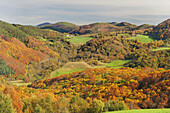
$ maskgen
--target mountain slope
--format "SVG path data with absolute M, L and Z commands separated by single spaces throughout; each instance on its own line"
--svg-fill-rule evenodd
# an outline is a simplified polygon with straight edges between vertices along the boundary
M 62 36 L 63 34 L 56 31 L 40 29 L 41 28 L 30 26 L 24 26 L 16 24 L 11 24 L 1 21 L 0 22 L 0 49 L 1 47 L 0 54 L 0 60 L 4 62 L 3 64 L 5 68 L 1 68 L 4 72 L 0 74 L 5 74 L 5 73 L 9 75 L 11 72 L 12 76 L 12 77 L 20 79 L 26 78 L 28 80 L 29 75 L 30 76 L 37 75 L 42 75 L 46 73 L 45 70 L 48 70 L 53 65 L 57 62 L 57 60 L 59 57 L 59 53 L 56 52 L 52 50 L 48 44 L 51 42 L 47 40 L 50 37 L 57 38 L 58 36 Z M 37 70 L 34 73 L 33 70 Z M 42 40 L 44 41 L 39 41 Z M 54 66 L 55 67 L 58 65 Z M 41 72 L 44 71 L 43 73 Z
M 135 28 L 138 30 L 142 30 L 151 28 L 156 27 L 154 25 L 144 24 L 141 25 Z
M 79 28 L 80 27 L 76 25 L 71 23 L 65 22 L 59 22 L 57 23 L 44 26 L 41 27 L 41 29 L 50 29 L 63 33 L 67 33 L 71 32 L 71 31 Z
M 46 22 L 44 23 L 39 24 L 36 26 L 40 27 L 51 24 L 52 23 Z
M 7 65 L 14 70 L 16 74 L 19 74 L 26 75 L 26 72 L 25 65 L 29 64 L 31 61 L 38 62 L 42 61 L 49 58 L 49 56 L 43 53 L 37 51 L 30 48 L 27 48 L 23 43 L 18 40 L 14 38 L 9 38 L 2 36 L 0 38 L 1 43 L 0 41 L 0 47 L 1 49 L 0 54 L 0 58 L 3 62 L 7 63 L 5 64 Z
M 167 20 L 159 24 L 155 27 L 153 29 L 151 33 L 151 34 L 155 39 L 162 40 L 170 39 L 170 19 Z
M 141 108 L 152 108 L 167 107 L 168 105 L 168 96 L 169 92 L 167 86 L 169 85 L 170 79 L 170 70 L 164 71 L 160 69 L 153 69 L 149 68 L 139 69 L 126 68 L 120 69 L 114 69 L 105 68 L 101 69 L 90 69 L 80 72 L 76 72 L 69 74 L 63 75 L 45 80 L 38 81 L 31 84 L 31 87 L 36 88 L 42 88 L 49 89 L 55 93 L 59 95 L 64 95 L 71 98 L 72 96 L 77 95 L 89 101 L 94 98 L 96 98 L 103 101 L 113 100 L 117 99 L 123 101 L 125 101 L 126 105 L 130 107 L 130 103 L 134 105 L 133 108 L 134 106 L 138 106 Z M 148 102 L 151 103 L 155 103 L 153 104 L 148 104 Z
M 120 23 L 95 23 L 87 25 L 80 26 L 80 28 L 73 31 L 70 33 L 83 34 L 87 34 L 102 33 L 106 33 L 115 31 L 128 30 L 132 29 L 136 27 L 136 25 L 131 24 L 124 22 Z

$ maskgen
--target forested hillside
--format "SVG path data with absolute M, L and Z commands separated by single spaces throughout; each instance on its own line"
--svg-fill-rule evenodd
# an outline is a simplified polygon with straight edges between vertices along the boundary
M 7 113 L 17 112 L 18 113 L 98 113 L 112 111 L 135 109 L 137 109 L 170 108 L 170 98 L 169 94 L 170 90 L 170 52 L 169 29 L 170 25 L 169 20 L 167 20 L 156 26 L 144 24 L 139 26 L 125 22 L 118 23 L 114 22 L 104 23 L 93 23 L 88 25 L 78 26 L 74 24 L 66 22 L 61 22 L 54 24 L 47 23 L 37 26 L 25 26 L 17 24 L 11 24 L 1 21 L 0 22 L 0 103 L 1 101 L 0 112 L 5 109 Z
M 115 100 L 120 100 L 125 102 L 127 106 L 131 108 L 131 109 L 140 107 L 141 108 L 159 108 L 168 107 L 168 97 L 170 78 L 169 80 L 170 74 L 170 70 L 156 69 L 149 68 L 139 69 L 128 68 L 118 69 L 112 69 L 106 68 L 102 69 L 90 69 L 80 72 L 76 72 L 71 74 L 65 75 L 61 75 L 61 76 L 49 79 L 36 82 L 30 85 L 35 88 L 54 89 L 50 91 L 52 91 L 56 94 L 62 96 L 64 95 L 69 98 L 73 96 L 78 95 L 83 98 L 90 102 L 93 98 L 96 98 L 103 101 L 104 102 Z
M 74 30 L 79 28 L 80 27 L 76 25 L 71 23 L 65 22 L 58 22 L 58 23 L 47 25 L 40 26 L 41 29 L 50 29 L 63 33 L 68 33 Z
M 0 34 L 0 49 L 1 47 L 0 56 L 0 60 L 1 60 L 11 69 L 6 68 L 2 68 L 3 72 L 7 74 L 1 73 L 1 75 L 11 75 L 15 78 L 22 79 L 29 81 L 29 75 L 31 71 L 29 70 L 31 65 L 36 64 L 33 62 L 36 62 L 40 64 L 42 61 L 45 62 L 49 62 L 50 57 L 51 58 L 56 59 L 52 61 L 54 62 L 59 58 L 59 54 L 51 49 L 45 44 L 47 43 L 42 41 L 49 37 L 56 37 L 61 36 L 64 34 L 55 31 L 47 30 L 43 30 L 36 27 L 18 25 L 14 25 L 6 23 L 1 21 L 0 24 L 1 33 Z M 48 67 L 57 64 L 50 61 L 51 62 L 48 66 L 44 67 L 44 69 L 48 69 Z M 39 73 L 41 72 L 37 73 L 35 74 L 41 74 Z M 43 71 L 43 68 L 40 70 Z
M 170 19 L 167 20 L 161 23 L 155 27 L 154 26 L 152 33 L 151 31 L 151 36 L 152 34 L 155 39 L 164 40 L 168 39 L 169 41 L 170 35 Z
M 150 27 L 148 28 L 149 25 L 143 25 L 138 27 L 134 25 L 125 22 L 119 23 L 97 23 L 91 24 L 85 27 L 92 28 L 92 26 L 97 29 L 101 28 L 102 31 L 107 33 L 101 33 L 100 31 L 95 31 L 99 34 L 93 34 L 89 35 L 92 39 L 84 44 L 76 46 L 66 39 L 73 38 L 69 36 L 69 34 L 65 34 L 55 31 L 47 29 L 40 29 L 39 27 L 18 25 L 19 24 L 10 24 L 2 21 L 0 22 L 1 34 L 0 41 L 1 51 L 1 60 L 14 71 L 16 75 L 22 75 L 31 77 L 36 75 L 45 77 L 49 76 L 51 71 L 59 67 L 65 63 L 71 61 L 84 61 L 89 62 L 96 60 L 106 63 L 110 62 L 114 60 L 133 60 L 124 66 L 131 67 L 136 67 L 140 68 L 143 67 L 162 68 L 169 69 L 169 51 L 165 50 L 164 52 L 160 51 L 152 51 L 152 49 L 162 47 L 169 42 L 164 42 L 160 41 L 148 43 L 142 43 L 138 40 L 133 40 L 127 39 L 135 34 L 145 34 L 151 31 Z M 132 30 L 133 31 L 120 31 L 121 29 L 114 29 L 118 31 L 108 33 L 112 28 L 108 27 L 106 28 L 110 30 L 105 31 L 103 28 L 105 25 L 108 26 L 122 27 L 122 29 Z M 64 26 L 70 27 L 74 27 L 74 25 L 70 23 L 61 22 L 54 25 L 59 26 L 66 30 Z M 45 63 L 49 64 L 42 68 L 42 62 L 47 62 Z M 47 69 L 49 71 L 43 71 L 43 69 Z M 38 69 L 37 72 L 34 70 Z M 70 37 L 65 38 L 67 36 Z

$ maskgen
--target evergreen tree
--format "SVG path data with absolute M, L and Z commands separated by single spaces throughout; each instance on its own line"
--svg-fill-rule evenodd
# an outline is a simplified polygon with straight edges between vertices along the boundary
M 13 113 L 12 101 L 11 100 L 9 96 L 5 96 L 1 91 L 0 93 L 0 113 Z
M 36 104 L 34 111 L 36 113 L 45 113 L 45 109 L 44 111 L 41 106 L 38 104 Z

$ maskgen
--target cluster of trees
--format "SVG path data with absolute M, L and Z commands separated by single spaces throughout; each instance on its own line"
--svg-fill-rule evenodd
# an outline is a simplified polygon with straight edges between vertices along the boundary
M 51 72 L 56 70 L 62 65 L 57 61 L 55 60 L 57 59 L 50 58 L 44 61 L 39 63 L 37 62 L 32 62 L 28 65 L 26 66 L 27 72 L 27 76 L 30 82 L 36 81 L 42 79 L 49 78 L 51 74 Z M 27 78 L 25 78 L 24 81 L 26 81 L 25 79 Z
M 91 101 L 87 101 L 87 100 L 82 98 L 78 96 L 74 96 L 70 98 L 68 98 L 64 96 L 61 97 L 53 94 L 53 93 L 45 91 L 46 90 L 37 90 L 28 88 L 23 86 L 21 87 L 14 87 L 7 85 L 2 85 L 1 83 L 0 88 L 0 100 L 1 104 L 0 107 L 0 111 L 4 113 L 11 113 L 15 112 L 20 113 L 52 113 L 56 112 L 61 113 L 81 113 L 79 112 L 86 113 L 101 113 L 105 111 L 114 111 L 123 110 L 127 109 L 127 107 L 123 101 L 115 100 L 110 101 L 106 102 L 101 102 L 103 101 L 96 99 L 92 99 Z
M 79 47 L 80 46 L 76 46 L 74 45 L 70 42 L 65 39 L 66 38 L 60 37 L 57 38 L 53 37 L 49 37 L 46 39 L 52 42 L 55 42 L 53 43 L 47 43 L 47 46 L 51 49 L 58 53 L 59 53 L 60 57 L 58 59 L 62 65 L 67 62 L 70 61 L 72 60 L 69 60 L 77 55 L 77 50 Z
M 0 58 L 6 65 L 12 69 L 12 70 L 7 69 L 9 68 L 4 67 L 2 72 L 10 72 L 7 75 L 10 73 L 14 75 L 14 77 L 16 77 L 18 75 L 26 76 L 27 73 L 26 66 L 32 62 L 40 62 L 48 59 L 51 57 L 43 53 L 29 48 L 21 42 L 15 38 L 8 38 L 4 36 L 1 36 L 0 39 L 1 40 L 0 47 L 1 49 L 0 54 Z M 13 71 L 14 71 L 16 75 L 15 76 L 14 73 L 11 73 L 13 69 Z M 55 53 L 58 55 L 56 52 Z
M 125 66 L 130 67 L 138 67 L 136 68 L 146 67 L 159 68 L 170 69 L 170 63 L 169 65 L 170 59 L 169 60 L 170 54 L 170 50 L 160 51 L 155 51 L 155 52 L 151 50 L 145 50 L 141 51 L 135 52 L 130 53 L 127 57 L 127 59 L 132 59 L 132 61 Z
M 15 72 L 10 68 L 1 60 L 0 61 L 0 75 L 6 75 L 15 74 Z
M 36 38 L 44 38 L 54 36 L 56 37 L 60 35 L 62 36 L 63 34 L 56 31 L 49 30 L 45 29 L 40 29 L 39 27 L 29 26 L 25 26 L 17 24 L 10 24 L 3 21 L 0 21 L 0 35 L 4 35 L 8 37 L 14 37 L 18 39 L 23 42 L 26 42 L 24 41 L 30 37 L 28 36 L 32 36 Z
M 41 29 L 37 27 L 31 26 L 24 26 L 16 24 L 12 25 L 14 26 L 23 32 L 29 35 L 30 36 L 32 36 L 36 38 L 45 38 L 53 36 L 56 37 L 61 35 L 62 37 L 63 34 L 59 32 L 45 29 Z
M 138 27 L 137 26 L 129 23 L 123 22 L 121 23 L 94 23 L 87 25 L 80 26 L 79 29 L 76 29 L 70 32 L 70 33 L 79 34 L 91 34 L 102 33 L 106 33 L 116 31 L 127 31 L 134 30 Z
M 137 108 L 161 108 L 168 107 L 169 103 L 169 86 L 170 80 L 169 78 L 170 74 L 170 70 L 156 69 L 149 68 L 139 69 L 127 68 L 119 69 L 115 69 L 105 68 L 103 69 L 90 69 L 80 72 L 76 72 L 69 74 L 45 80 L 38 81 L 31 84 L 31 87 L 36 88 L 40 88 L 40 89 L 44 88 L 44 90 L 50 91 L 57 95 L 61 96 L 65 96 L 70 98 L 74 96 L 78 95 L 83 98 L 90 102 L 91 101 L 95 98 L 104 102 L 106 102 L 110 100 L 117 100 L 124 101 L 128 107 L 132 109 Z
M 149 43 L 142 44 L 139 40 L 129 40 L 122 37 L 113 37 L 115 38 L 101 39 L 97 39 L 95 38 L 89 41 L 85 44 L 77 48 L 77 52 L 76 56 L 71 58 L 70 60 L 73 61 L 80 61 L 78 60 L 88 61 L 92 59 L 93 60 L 98 60 L 104 62 L 109 62 L 113 60 L 120 59 L 120 60 L 124 60 L 128 58 L 130 58 L 130 56 L 132 53 L 136 53 L 136 54 L 140 51 L 142 51 L 154 48 L 160 47 L 164 45 L 164 42 L 162 41 L 153 42 Z M 133 59 L 132 57 L 131 59 Z
M 37 75 L 35 78 L 41 78 L 40 75 L 48 77 L 53 68 L 59 67 L 65 63 L 69 61 L 80 61 L 82 60 L 87 62 L 93 60 L 105 62 L 110 62 L 118 59 L 125 60 L 130 59 L 133 61 L 125 66 L 136 67 L 143 67 L 162 68 L 169 69 L 168 58 L 169 56 L 168 51 L 154 52 L 148 50 L 151 49 L 163 46 L 165 43 L 162 41 L 154 42 L 143 44 L 138 41 L 140 40 L 127 40 L 126 38 L 135 34 L 149 34 L 152 32 L 152 28 L 147 28 L 145 24 L 143 27 L 148 29 L 138 29 L 133 25 L 126 23 L 108 23 L 110 24 L 102 23 L 97 23 L 90 25 L 82 27 L 81 26 L 81 30 L 94 28 L 99 29 L 103 25 L 103 29 L 112 29 L 107 26 L 113 26 L 118 30 L 111 32 L 99 33 L 91 36 L 95 38 L 91 40 L 84 45 L 76 46 L 72 44 L 63 37 L 67 34 L 63 34 L 56 31 L 44 29 L 40 29 L 39 27 L 27 26 L 18 25 L 14 24 L 10 24 L 0 21 L 0 30 L 1 28 L 0 34 L 3 34 L 0 38 L 0 49 L 1 47 L 0 55 L 0 59 L 18 75 L 26 75 L 27 73 L 31 76 Z M 46 70 L 42 71 L 42 68 L 38 70 L 39 74 L 36 73 L 33 75 L 27 72 L 33 72 L 38 68 L 36 63 L 41 61 L 48 60 L 50 57 L 54 59 L 56 65 L 55 67 L 52 63 L 49 67 L 45 67 Z M 169 29 L 169 24 L 164 23 L 159 25 L 161 29 Z M 59 23 L 65 26 L 70 26 L 73 24 L 65 23 Z M 121 30 L 118 28 L 126 28 L 127 26 L 128 30 L 122 29 Z M 30 67 L 26 66 L 29 64 Z M 61 62 L 57 64 L 56 62 Z
M 170 38 L 170 19 L 167 20 L 161 23 L 157 26 L 153 28 L 153 30 L 149 32 L 151 36 L 152 35 L 155 39 L 161 40 L 165 40 Z
M 0 55 L 0 60 L 2 60 L 11 70 L 5 67 L 1 68 L 3 70 L 1 74 L 7 73 L 5 74 L 9 75 L 9 73 L 11 73 L 13 78 L 22 79 L 29 81 L 29 77 L 25 75 L 30 74 L 27 72 L 31 70 L 27 70 L 28 64 L 32 66 L 34 66 L 30 64 L 34 64 L 38 62 L 40 63 L 43 61 L 47 61 L 50 57 L 54 59 L 55 63 L 58 58 L 59 58 L 59 54 L 51 49 L 49 47 L 45 42 L 39 40 L 44 39 L 50 37 L 54 37 L 63 36 L 64 34 L 55 31 L 49 30 L 41 29 L 37 27 L 29 26 L 25 26 L 13 24 L 14 25 L 1 21 L 0 22 L 0 48 L 1 48 Z M 54 63 L 50 65 L 48 66 L 50 67 L 44 67 L 44 74 L 42 71 L 37 75 L 39 76 L 44 75 L 42 76 L 46 76 L 47 72 L 52 71 L 50 66 L 54 65 Z M 59 63 L 57 63 L 55 67 L 57 67 Z M 44 77 L 40 77 L 38 78 L 42 78 Z M 36 68 L 31 68 L 33 69 L 37 68 L 35 67 Z
M 93 59 L 98 60 L 104 62 L 108 62 L 112 60 L 119 59 L 124 59 L 124 55 L 126 55 L 130 50 L 128 43 L 131 41 L 126 40 L 124 41 L 120 39 L 122 38 L 111 38 L 109 39 L 93 39 L 88 42 L 87 43 L 83 45 L 79 48 L 78 49 L 76 57 L 72 58 L 73 62 L 75 59 L 75 61 L 80 60 L 89 61 L 87 60 Z
M 20 40 L 21 41 L 25 41 L 23 40 L 22 39 L 22 38 L 26 39 L 30 36 L 29 35 L 23 32 L 11 24 L 1 21 L 0 22 L 0 27 L 1 31 L 0 29 L 0 35 L 4 35 L 8 37 L 14 37 Z
M 63 33 L 68 33 L 74 30 L 79 28 L 80 27 L 76 25 L 71 23 L 65 22 L 59 22 L 57 23 L 43 26 L 39 27 L 42 29 L 50 29 Z
M 117 101 L 110 101 L 106 103 L 102 102 L 101 100 L 95 99 L 94 99 L 90 102 L 78 96 L 75 96 L 69 99 L 65 97 L 62 97 L 58 100 L 54 101 L 54 99 L 50 96 L 52 95 L 48 95 L 43 97 L 38 98 L 32 97 L 32 98 L 28 100 L 29 99 L 24 99 L 24 101 L 23 101 L 25 106 L 23 106 L 23 111 L 24 113 L 28 112 L 35 113 L 33 112 L 40 113 L 52 113 L 56 112 L 61 113 L 81 113 L 79 112 L 86 113 L 101 113 L 104 111 L 114 111 L 123 110 L 127 109 L 125 104 L 123 103 L 125 102 Z

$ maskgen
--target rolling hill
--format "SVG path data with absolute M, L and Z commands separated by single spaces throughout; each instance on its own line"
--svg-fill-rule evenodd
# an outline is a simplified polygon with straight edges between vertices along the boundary
M 50 25 L 52 23 L 46 22 L 39 24 L 36 26 L 41 27 L 46 25 Z
M 67 33 L 71 32 L 71 31 L 79 28 L 80 27 L 76 25 L 71 23 L 65 22 L 59 22 L 57 23 L 43 26 L 41 26 L 41 29 L 50 29 L 63 33 Z
M 145 112 L 152 112 L 157 108 L 170 108 L 170 100 L 169 96 L 170 88 L 170 52 L 168 42 L 169 44 L 169 36 L 170 20 L 166 20 L 157 26 L 147 25 L 145 24 L 138 26 L 125 22 L 117 23 L 113 22 L 109 23 L 96 23 L 80 26 L 66 22 L 60 22 L 55 24 L 51 24 L 35 26 L 25 26 L 17 24 L 11 24 L 1 21 L 0 22 L 0 100 L 2 105 L 10 106 L 5 100 L 9 102 L 11 107 L 13 107 L 15 112 L 24 113 L 70 113 L 89 113 L 99 111 L 101 111 L 96 113 L 118 110 L 141 109 L 153 109 Z
M 170 19 L 167 20 L 159 24 L 155 27 L 153 29 L 151 33 L 151 34 L 153 37 L 154 38 L 160 40 L 167 40 L 165 39 L 169 40 L 170 38 Z
M 162 71 L 164 70 L 159 69 L 155 70 L 155 69 L 148 68 L 140 69 L 134 69 L 130 68 L 116 69 L 102 68 L 100 69 L 88 69 L 84 71 L 80 72 L 76 72 L 69 74 L 61 75 L 61 76 L 35 82 L 33 84 L 29 85 L 34 88 L 38 88 L 53 89 L 54 92 L 59 95 L 64 95 L 67 97 L 71 97 L 75 95 L 78 95 L 83 98 L 90 101 L 91 99 L 96 98 L 101 100 L 105 102 L 105 101 L 118 99 L 119 100 L 125 101 L 126 105 L 132 108 L 152 108 L 167 107 L 168 105 L 168 90 L 169 82 L 170 70 Z M 129 105 L 133 103 L 133 107 Z
M 128 30 L 132 29 L 133 28 L 137 26 L 135 25 L 134 25 L 124 22 L 120 23 L 113 23 L 115 24 L 111 23 L 95 23 L 87 25 L 80 26 L 80 28 L 78 29 L 76 29 L 70 33 L 79 34 L 87 34 L 102 33 L 106 33 L 115 31 Z
M 1 68 L 1 70 L 9 76 L 11 73 L 13 78 L 14 77 L 18 76 L 18 79 L 24 78 L 24 77 L 28 79 L 29 72 L 31 72 L 29 67 L 31 66 L 36 67 L 32 65 L 38 62 L 40 66 L 41 64 L 41 62 L 51 58 L 57 59 L 59 58 L 59 54 L 51 49 L 45 44 L 47 43 L 39 40 L 50 37 L 57 37 L 60 35 L 62 35 L 63 34 L 55 31 L 39 29 L 39 28 L 31 26 L 24 26 L 16 24 L 11 24 L 1 21 L 0 22 L 0 49 L 1 47 L 0 56 L 0 60 L 2 60 L 4 66 L 8 66 L 10 68 Z M 47 62 L 48 66 L 44 66 L 44 68 L 41 68 L 41 72 L 42 71 L 49 68 L 50 66 L 55 65 L 52 63 L 48 64 Z M 40 74 L 40 71 L 39 73 L 36 74 Z M 10 70 L 11 68 L 12 70 L 12 71 Z
M 148 29 L 155 27 L 154 25 L 144 24 L 137 26 L 135 29 L 139 30 Z

